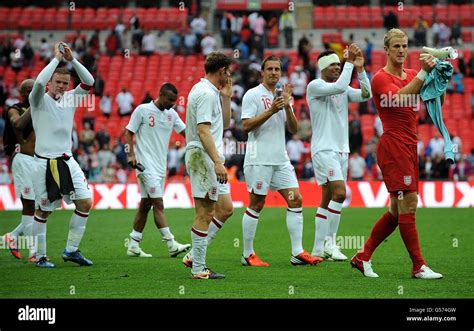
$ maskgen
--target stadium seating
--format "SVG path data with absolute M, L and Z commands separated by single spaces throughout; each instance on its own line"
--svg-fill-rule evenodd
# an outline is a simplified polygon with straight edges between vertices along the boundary
M 457 5 L 451 4 L 449 5 L 416 5 L 414 6 L 406 5 L 402 7 L 392 6 L 384 6 L 383 8 L 376 6 L 363 6 L 359 7 L 351 6 L 329 6 L 325 7 L 315 6 L 313 10 L 313 27 L 318 29 L 325 28 L 337 29 L 350 28 L 379 28 L 383 27 L 383 16 L 392 11 L 398 18 L 400 27 L 404 28 L 408 27 L 412 27 L 416 19 L 421 15 L 431 26 L 434 13 L 443 22 L 449 26 L 453 24 L 458 20 L 462 26 L 470 26 L 474 25 L 474 4 Z M 465 37 L 470 38 L 467 34 Z

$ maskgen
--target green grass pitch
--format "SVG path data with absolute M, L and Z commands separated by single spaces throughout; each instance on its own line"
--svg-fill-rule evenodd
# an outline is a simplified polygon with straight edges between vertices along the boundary
M 24 260 L 15 260 L 6 249 L 0 250 L 0 298 L 7 298 L 461 298 L 474 297 L 474 284 L 472 259 L 474 236 L 474 214 L 472 209 L 420 209 L 417 214 L 417 222 L 423 255 L 428 263 L 435 271 L 443 273 L 445 279 L 429 281 L 410 279 L 411 263 L 397 229 L 378 249 L 373 256 L 373 265 L 380 278 L 370 279 L 364 277 L 347 262 L 325 262 L 317 266 L 293 266 L 289 263 L 290 253 L 290 243 L 285 220 L 285 208 L 264 209 L 261 215 L 254 247 L 261 258 L 270 263 L 270 268 L 253 268 L 241 266 L 242 240 L 241 221 L 244 209 L 236 209 L 233 216 L 222 229 L 208 250 L 208 266 L 227 275 L 226 279 L 213 281 L 191 280 L 189 270 L 182 265 L 181 258 L 170 258 L 165 245 L 161 240 L 150 213 L 141 247 L 147 252 L 153 254 L 153 258 L 134 258 L 126 256 L 125 240 L 130 232 L 135 210 L 101 210 L 92 211 L 81 246 L 81 251 L 95 263 L 92 267 L 80 267 L 76 264 L 62 262 L 61 255 L 66 242 L 71 211 L 57 211 L 48 219 L 47 246 L 48 256 L 56 265 L 56 269 L 40 269 Z M 368 236 L 372 226 L 384 211 L 383 209 L 362 209 L 350 208 L 343 211 L 338 236 Z M 173 233 L 180 242 L 190 242 L 190 229 L 194 214 L 193 210 L 169 209 L 166 213 Z M 304 212 L 304 248 L 311 253 L 314 237 L 314 208 L 306 208 Z M 19 223 L 20 212 L 0 212 L 0 234 L 10 231 Z M 349 258 L 355 253 L 356 249 L 342 249 Z

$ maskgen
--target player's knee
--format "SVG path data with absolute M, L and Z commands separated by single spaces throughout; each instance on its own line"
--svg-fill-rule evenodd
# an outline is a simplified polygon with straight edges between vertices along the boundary
M 253 203 L 249 205 L 249 209 L 250 209 L 258 213 L 260 213 L 264 206 L 264 201 L 256 201 L 258 202 L 253 202 Z
M 142 199 L 140 202 L 139 207 L 140 211 L 145 212 L 149 212 L 152 206 L 152 201 L 151 203 L 150 199 Z
M 220 221 L 224 221 L 230 218 L 233 214 L 233 209 L 232 205 L 230 206 L 228 206 L 219 212 L 220 216 L 223 219 L 220 219 Z
M 151 199 L 151 203 L 150 206 L 152 205 L 154 209 L 157 209 L 162 211 L 164 208 L 163 200 L 161 199 Z
M 331 200 L 339 203 L 345 202 L 344 201 L 346 197 L 346 192 L 345 188 L 343 189 L 335 190 L 332 195 L 331 198 Z
M 41 219 L 47 219 L 51 213 L 52 212 L 43 211 L 39 209 L 37 211 L 36 209 L 35 216 L 36 216 L 40 218 Z
M 92 199 L 82 199 L 84 200 L 76 201 L 76 209 L 81 212 L 88 213 L 92 207 Z
M 295 194 L 295 196 L 291 199 L 288 200 L 288 207 L 291 208 L 301 208 L 303 200 L 302 199 L 302 195 L 300 194 Z

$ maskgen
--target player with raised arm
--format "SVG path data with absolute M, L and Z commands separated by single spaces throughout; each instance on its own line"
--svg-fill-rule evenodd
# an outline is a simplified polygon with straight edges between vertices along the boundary
M 263 81 L 258 86 L 247 91 L 243 97 L 242 106 L 242 118 L 244 130 L 248 133 L 248 141 L 244 164 L 244 172 L 248 191 L 250 195 L 250 203 L 243 217 L 242 223 L 244 244 L 244 248 L 241 263 L 246 266 L 253 266 L 268 267 L 268 263 L 263 261 L 256 255 L 253 245 L 260 213 L 264 206 L 268 190 L 278 191 L 287 203 L 286 221 L 291 241 L 291 255 L 290 262 L 294 265 L 315 265 L 321 262 L 322 258 L 311 256 L 302 246 L 303 223 L 302 208 L 302 198 L 294 168 L 291 164 L 286 150 L 285 133 L 285 127 L 293 134 L 297 132 L 297 121 L 291 105 L 292 88 L 288 85 L 283 86 L 281 91 L 275 91 L 281 76 L 281 60 L 272 54 L 264 60 L 261 66 Z
M 28 97 L 33 87 L 34 80 L 30 79 L 26 79 L 20 85 L 21 102 L 10 106 L 4 113 L 5 125 L 4 137 L 3 141 L 4 145 L 5 153 L 11 157 L 11 166 L 16 197 L 20 198 L 23 207 L 22 212 L 21 222 L 12 232 L 5 234 L 5 241 L 12 255 L 18 259 L 22 258 L 21 254 L 18 248 L 18 236 L 22 235 L 26 236 L 29 250 L 29 262 L 36 262 L 34 243 L 32 232 L 33 219 L 35 208 L 35 197 L 33 185 L 33 176 L 35 165 L 34 155 L 35 143 L 35 135 L 32 124 L 30 106 Z
M 347 259 L 336 244 L 336 236 L 340 221 L 343 204 L 346 197 L 346 188 L 349 150 L 348 125 L 348 102 L 364 102 L 371 98 L 370 84 L 364 69 L 364 60 L 362 52 L 356 44 L 351 44 L 348 49 L 348 57 L 342 72 L 339 58 L 334 51 L 324 51 L 318 57 L 318 66 L 321 72 L 321 78 L 315 79 L 308 85 L 306 97 L 310 110 L 312 125 L 311 155 L 317 184 L 322 187 L 322 198 L 315 219 L 316 228 L 315 239 L 312 255 L 321 257 L 330 261 L 343 261 Z M 356 69 L 361 89 L 355 89 L 349 86 L 354 66 Z
M 383 175 L 384 182 L 390 195 L 390 204 L 389 209 L 377 222 L 372 229 L 371 233 L 363 248 L 351 259 L 351 265 L 359 270 L 367 277 L 379 277 L 372 269 L 371 257 L 376 248 L 398 227 L 403 241 L 412 261 L 412 277 L 420 279 L 440 279 L 442 275 L 431 270 L 426 264 L 421 254 L 415 220 L 415 216 L 418 200 L 417 196 L 419 175 L 417 149 L 417 119 L 418 101 L 410 105 L 409 102 L 419 95 L 425 79 L 430 71 L 436 66 L 435 58 L 430 55 L 422 60 L 422 68 L 419 72 L 404 67 L 408 52 L 408 37 L 405 32 L 398 29 L 391 29 L 384 35 L 384 49 L 388 57 L 386 66 L 379 70 L 374 76 L 371 82 L 375 105 L 381 119 L 384 131 L 381 137 L 377 152 L 377 161 Z
M 193 86 L 188 97 L 186 120 L 186 148 L 185 161 L 187 170 L 190 176 L 192 193 L 194 200 L 196 213 L 191 232 L 192 244 L 192 251 L 183 258 L 183 263 L 191 268 L 192 279 L 220 279 L 226 276 L 212 271 L 206 266 L 206 255 L 207 247 L 218 231 L 233 212 L 233 207 L 230 195 L 230 189 L 227 183 L 227 172 L 224 166 L 225 158 L 223 152 L 223 130 L 230 126 L 231 110 L 230 102 L 232 91 L 232 81 L 230 75 L 230 67 L 232 60 L 220 52 L 211 52 L 205 59 L 205 78 Z
M 94 83 L 94 79 L 87 69 L 74 58 L 71 50 L 67 44 L 60 42 L 55 45 L 55 56 L 47 66 L 41 71 L 36 80 L 29 97 L 31 109 L 31 115 L 36 136 L 35 151 L 36 168 L 34 176 L 35 202 L 36 209 L 33 225 L 33 235 L 37 237 L 37 251 L 36 255 L 38 267 L 52 268 L 56 266 L 46 257 L 46 226 L 47 218 L 56 208 L 60 207 L 62 198 L 68 204 L 73 202 L 76 208 L 70 220 L 69 233 L 66 247 L 62 255 L 63 260 L 74 262 L 82 266 L 91 266 L 92 262 L 81 255 L 78 248 L 84 234 L 92 203 L 92 193 L 88 186 L 85 176 L 79 165 L 72 156 L 72 132 L 74 115 L 77 107 L 87 95 Z M 82 82 L 72 91 L 66 91 L 70 82 L 71 75 L 66 68 L 56 68 L 63 59 L 71 63 Z
M 142 233 L 146 223 L 148 213 L 152 206 L 155 223 L 164 241 L 167 245 L 170 256 L 174 257 L 190 248 L 190 244 L 181 244 L 174 239 L 169 227 L 164 213 L 163 194 L 166 175 L 168 147 L 173 128 L 178 133 L 185 136 L 185 125 L 173 108 L 178 97 L 178 91 L 174 85 L 167 83 L 160 88 L 159 97 L 155 100 L 138 106 L 132 114 L 125 131 L 125 141 L 128 146 L 128 162 L 134 168 L 144 167 L 137 170 L 137 178 L 141 194 L 140 204 L 135 218 L 128 246 L 127 255 L 134 257 L 151 257 L 152 255 L 144 252 L 139 245 L 142 239 Z M 133 135 L 136 135 L 136 154 L 133 144 Z

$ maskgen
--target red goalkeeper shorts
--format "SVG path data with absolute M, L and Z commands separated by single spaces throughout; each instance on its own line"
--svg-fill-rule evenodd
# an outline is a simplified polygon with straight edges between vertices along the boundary
M 377 152 L 377 161 L 382 173 L 384 182 L 387 188 L 388 192 L 393 193 L 400 191 L 411 191 L 418 192 L 418 186 L 419 172 L 418 163 L 417 146 L 405 144 L 395 138 L 385 134 L 383 134 L 380 140 Z

